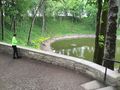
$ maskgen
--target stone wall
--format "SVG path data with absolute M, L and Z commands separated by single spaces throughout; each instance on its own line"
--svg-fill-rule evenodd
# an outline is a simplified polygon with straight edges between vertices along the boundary
M 34 60 L 38 60 L 44 62 L 56 65 L 65 67 L 71 69 L 75 70 L 79 72 L 81 72 L 85 74 L 89 75 L 98 80 L 103 81 L 104 77 L 105 67 L 103 67 L 92 62 L 90 62 L 86 60 L 76 58 L 68 56 L 56 54 L 51 52 L 47 52 L 39 50 L 23 47 L 18 46 L 19 50 L 20 50 L 20 54 L 24 57 L 30 58 Z M 107 79 L 106 83 L 110 85 L 116 86 L 120 86 L 120 74 L 116 72 L 112 71 L 108 69 L 107 78 Z M 12 54 L 12 48 L 10 44 L 8 44 L 0 42 L 0 53 Z

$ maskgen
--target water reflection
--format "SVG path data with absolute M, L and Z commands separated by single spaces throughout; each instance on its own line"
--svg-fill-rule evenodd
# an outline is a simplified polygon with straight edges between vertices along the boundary
M 63 40 L 56 42 L 51 45 L 53 52 L 66 55 L 71 56 L 73 56 L 79 58 L 83 58 L 89 60 L 93 60 L 94 46 L 94 39 L 86 38 L 82 38 L 84 39 L 75 39 L 67 40 Z M 116 56 L 116 60 L 120 60 L 120 56 L 119 58 L 120 52 L 120 45 L 119 47 L 120 44 L 118 40 L 117 41 Z
M 83 46 L 81 47 L 76 47 L 65 49 L 54 50 L 54 52 L 65 55 L 72 56 L 85 58 L 85 54 L 86 52 L 91 53 L 95 52 L 94 51 L 94 47 L 92 46 Z M 74 44 L 74 46 L 75 46 L 75 45 Z

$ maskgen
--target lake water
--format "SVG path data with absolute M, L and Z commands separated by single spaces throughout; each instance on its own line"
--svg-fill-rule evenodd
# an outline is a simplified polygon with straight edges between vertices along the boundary
M 94 44 L 95 40 L 92 38 L 81 38 L 77 39 L 70 39 L 57 41 L 51 44 L 51 45 L 53 52 L 66 55 L 75 57 L 80 58 L 81 58 L 92 61 L 93 59 L 94 48 Z M 120 56 L 119 58 L 120 52 L 120 41 L 117 40 L 116 56 L 116 60 L 120 60 Z

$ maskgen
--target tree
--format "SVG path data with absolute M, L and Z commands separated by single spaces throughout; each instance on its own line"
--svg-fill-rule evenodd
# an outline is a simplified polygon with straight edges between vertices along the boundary
M 81 21 L 82 16 L 85 12 L 84 13 L 85 9 L 85 6 L 86 2 L 84 0 L 84 2 L 81 0 L 69 0 L 68 3 L 68 9 L 70 13 L 71 15 L 72 13 L 72 19 L 73 21 L 77 21 L 79 18 Z
M 91 4 L 93 5 L 89 4 L 86 4 L 85 9 L 84 9 L 87 16 L 88 17 L 84 17 L 84 19 L 87 19 L 83 22 L 86 24 L 90 25 L 90 28 L 91 26 L 94 31 L 95 27 L 96 17 L 95 19 L 97 11 L 96 6 L 97 8 L 96 4 Z
M 42 9 L 42 15 L 43 13 L 42 18 L 43 21 L 42 22 L 42 34 L 46 29 L 46 14 L 45 16 L 46 12 L 46 0 L 43 0 Z
M 118 8 L 117 4 L 117 0 L 109 0 L 109 12 L 108 16 L 109 14 L 108 19 L 108 24 L 106 36 L 105 47 L 104 58 L 106 59 L 110 59 L 111 61 L 106 61 L 104 62 L 104 66 L 106 66 L 110 69 L 114 70 L 114 63 L 112 62 L 110 62 L 115 60 L 115 54 L 116 42 L 116 38 L 117 24 L 117 20 L 116 22 L 117 18 Z
M 102 65 L 104 52 L 104 49 L 105 37 L 107 29 L 107 23 L 108 19 L 107 21 L 108 17 L 108 1 L 110 0 L 104 0 L 103 3 L 103 4 L 100 17 L 100 24 L 98 34 L 98 36 L 96 36 L 98 41 L 97 42 L 98 46 L 97 44 L 97 48 L 94 48 L 98 50 L 95 52 L 96 57 L 95 55 L 96 58 L 94 58 L 94 62 L 98 64 Z
M 13 28 L 15 34 L 16 32 L 16 19 L 17 15 L 16 17 L 17 11 L 16 11 L 12 14 L 14 14 L 12 18 L 13 18 Z M 15 7 L 16 6 L 16 2 L 13 0 L 12 1 L 12 6 Z
M 1 15 L 0 13 L 1 17 L 1 24 L 2 34 L 1 37 L 2 35 L 2 40 L 4 40 L 4 14 L 3 16 L 4 12 L 4 0 L 0 0 L 0 9 Z
M 63 6 L 63 11 L 66 17 L 67 15 L 68 17 L 68 11 L 67 13 L 68 9 L 67 1 L 70 1 L 68 0 L 60 0 L 60 1 Z
M 118 16 L 118 28 L 120 28 L 120 0 L 118 0 L 118 5 L 119 9 Z
M 99 37 L 100 25 L 100 18 L 101 20 L 100 16 L 101 18 L 102 6 L 102 0 L 97 0 L 98 9 L 96 21 L 96 33 L 95 44 L 95 48 L 93 61 L 98 64 L 99 64 L 99 61 L 97 60 L 98 52 L 99 41 Z
M 41 7 L 44 1 L 45 0 L 40 0 L 39 4 L 38 5 L 34 15 L 32 21 L 28 35 L 27 45 L 28 44 L 29 46 L 30 42 L 31 32 L 33 27 L 36 16 L 36 15 Z
M 22 21 L 22 19 L 26 16 L 27 12 L 28 11 L 30 7 L 32 2 L 28 0 L 22 0 L 24 1 L 20 0 L 6 0 L 5 5 L 5 17 L 11 18 L 5 21 L 7 21 L 11 22 L 11 30 L 12 28 L 15 34 L 16 32 L 16 24 L 18 21 Z
M 97 58 L 98 64 L 102 65 L 103 61 L 104 50 L 104 46 L 106 35 L 107 28 L 108 14 L 108 1 L 110 0 L 104 0 L 103 7 L 101 15 L 101 21 L 100 28 L 98 39 L 99 38 L 98 44 L 99 43 L 98 49 L 98 53 L 97 56 L 98 54 Z

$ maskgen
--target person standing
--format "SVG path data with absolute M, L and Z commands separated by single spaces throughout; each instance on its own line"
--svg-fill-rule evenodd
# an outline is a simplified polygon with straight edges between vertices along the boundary
M 13 34 L 12 42 L 13 54 L 13 59 L 19 58 L 18 53 L 17 47 L 17 43 L 16 34 Z

